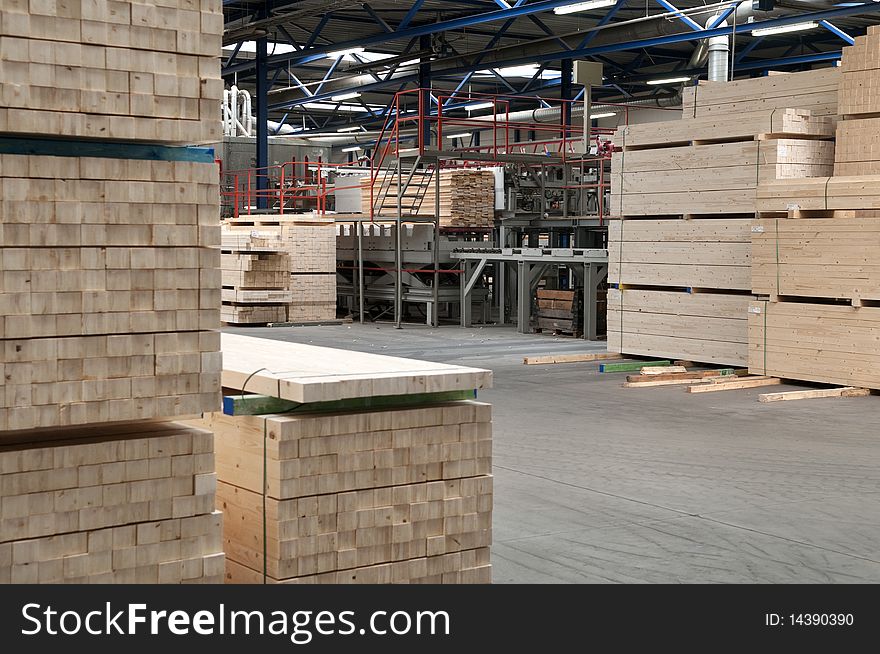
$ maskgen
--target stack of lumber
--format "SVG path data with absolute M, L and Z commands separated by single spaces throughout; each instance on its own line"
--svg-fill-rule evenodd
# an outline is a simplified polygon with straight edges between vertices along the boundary
M 838 87 L 841 77 L 841 69 L 834 67 L 798 73 L 774 74 L 763 77 L 727 82 L 699 81 L 698 85 L 684 88 L 682 92 L 682 112 L 684 117 L 701 118 L 720 118 L 727 122 L 730 116 L 747 114 L 758 110 L 768 112 L 777 109 L 796 108 L 809 110 L 813 115 L 835 117 L 838 113 Z
M 556 290 L 540 289 L 536 291 L 537 299 L 536 326 L 538 330 L 560 331 L 579 336 L 583 326 L 582 307 L 582 296 L 579 290 Z
M 440 195 L 439 218 L 442 226 L 492 226 L 494 219 L 495 193 L 495 180 L 493 171 L 470 169 L 441 170 L 440 177 Z M 415 175 L 401 198 L 402 216 L 435 216 L 436 175 L 423 176 Z M 376 216 L 396 216 L 397 208 L 398 184 L 396 173 L 380 173 L 373 183 L 373 198 Z M 361 178 L 362 213 L 370 214 L 370 176 Z M 420 181 L 424 176 L 429 181 Z M 407 173 L 402 173 L 405 181 Z
M 4 435 L 0 447 L 0 583 L 153 583 L 222 582 L 224 564 L 219 513 L 214 511 L 216 482 L 212 433 L 177 423 L 137 422 L 95 427 L 45 431 L 35 434 Z
M 241 232 L 226 232 L 222 234 L 221 252 L 222 293 L 221 321 L 230 324 L 262 324 L 287 321 L 288 307 L 292 299 L 290 288 L 289 257 L 278 240 Z
M 211 150 L 172 145 L 215 139 L 220 130 L 216 104 L 222 90 L 217 59 L 223 12 L 219 1 L 118 2 L 9 0 L 0 9 L 0 305 L 0 577 L 0 582 L 216 582 L 223 568 L 220 515 L 215 512 L 212 434 L 166 421 L 217 409 L 220 398 L 220 261 L 217 169 Z M 22 134 L 39 134 L 40 139 L 21 139 Z
M 216 63 L 221 51 L 223 16 L 219 0 L 165 0 L 160 3 L 143 0 L 96 2 L 92 0 L 45 1 L 4 0 L 0 9 L 0 132 L 28 135 L 62 134 L 73 137 L 166 142 L 184 144 L 216 142 L 221 138 L 219 106 L 224 86 Z
M 199 422 L 217 433 L 218 500 L 225 515 L 224 533 L 228 582 L 240 583 L 280 583 L 470 583 L 491 581 L 488 548 L 491 542 L 492 483 L 491 468 L 491 406 L 455 397 L 474 396 L 474 389 L 490 386 L 491 375 L 488 371 L 223 334 L 224 387 L 272 395 L 228 397 L 246 410 L 250 402 L 264 402 L 264 415 L 207 415 Z
M 837 71 L 817 71 L 720 84 L 711 83 L 685 90 L 683 119 L 622 127 L 615 141 L 619 149 L 612 158 L 612 193 L 610 207 L 616 218 L 609 222 L 609 260 L 608 333 L 609 351 L 739 366 L 746 365 L 748 358 L 747 307 L 751 299 L 750 256 L 750 229 L 761 185 L 771 180 L 808 178 L 831 174 L 834 158 L 833 136 L 837 99 Z
M 793 379 L 880 389 L 876 336 L 880 318 L 880 279 L 875 265 L 880 258 L 880 229 L 877 218 L 880 205 L 880 155 L 877 146 L 880 123 L 876 116 L 880 109 L 876 91 L 880 86 L 880 30 L 873 26 L 852 45 L 843 49 L 839 98 L 839 115 L 834 175 L 818 179 L 767 183 L 759 187 L 759 217 L 752 229 L 753 272 L 751 285 L 762 301 L 749 304 L 749 372 Z
M 257 229 L 256 235 L 260 238 L 270 240 L 273 247 L 280 249 L 287 255 L 290 299 L 287 305 L 287 322 L 316 322 L 336 319 L 336 230 L 334 217 L 310 214 L 259 215 L 245 215 L 226 221 L 226 233 L 247 235 Z

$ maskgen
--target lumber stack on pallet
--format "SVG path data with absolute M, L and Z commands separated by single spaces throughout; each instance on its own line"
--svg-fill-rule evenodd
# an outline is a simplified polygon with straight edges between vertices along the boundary
M 830 70 L 768 77 L 722 84 L 709 83 L 685 89 L 683 119 L 623 127 L 614 142 L 618 148 L 612 159 L 612 193 L 610 206 L 617 219 L 609 221 L 609 273 L 608 330 L 609 350 L 629 354 L 665 357 L 740 366 L 748 361 L 747 309 L 751 294 L 750 227 L 764 184 L 827 175 L 833 170 L 838 71 Z
M 492 226 L 494 219 L 495 193 L 495 175 L 489 170 L 460 169 L 440 171 L 440 196 L 439 215 L 442 226 Z M 420 181 L 420 176 L 415 176 L 401 198 L 402 216 L 420 215 L 432 217 L 435 213 L 436 175 L 425 176 L 430 181 Z M 376 215 L 397 216 L 398 179 L 395 173 L 380 173 L 373 183 L 373 199 Z M 361 213 L 370 214 L 370 176 L 361 178 Z M 403 173 L 405 182 L 407 173 Z
M 292 294 L 290 290 L 289 256 L 283 249 L 279 240 L 241 232 L 226 233 L 222 234 L 221 253 L 222 292 L 221 320 L 228 324 L 263 324 L 287 321 L 288 307 L 292 300 Z
M 880 85 L 880 63 L 876 54 L 880 45 L 880 30 L 873 26 L 853 45 L 843 49 L 839 95 L 840 102 L 834 175 L 817 179 L 770 182 L 759 187 L 758 217 L 752 229 L 753 289 L 763 300 L 749 305 L 749 371 L 758 374 L 872 389 L 880 389 L 880 372 L 876 359 L 876 338 L 880 316 L 880 281 L 875 268 L 880 252 L 880 233 L 876 224 L 880 207 L 880 157 L 876 145 L 880 128 L 876 92 Z
M 133 0 L 113 2 L 70 0 L 63 2 L 35 2 L 8 0 L 0 7 L 0 36 L 4 44 L 0 59 L 0 132 L 28 135 L 62 134 L 73 137 L 193 144 L 215 142 L 221 138 L 219 106 L 224 89 L 217 61 L 221 51 L 223 18 L 221 2 L 209 1 L 170 0 L 160 3 Z
M 214 511 L 216 482 L 211 432 L 170 422 L 138 422 L 70 429 L 57 429 L 4 435 L 6 444 L 0 446 L 0 583 L 220 583 L 224 565 L 219 512 Z
M 838 87 L 841 77 L 841 69 L 834 67 L 797 73 L 777 74 L 754 78 L 722 83 L 701 80 L 696 86 L 685 87 L 682 91 L 682 113 L 684 117 L 703 118 L 720 118 L 752 113 L 757 110 L 768 112 L 775 110 L 790 108 L 806 109 L 816 116 L 828 116 L 835 120 L 838 110 Z
M 437 400 L 444 393 L 469 394 L 490 384 L 491 374 L 487 371 L 295 344 L 272 342 L 226 334 L 224 338 L 224 387 L 276 394 L 266 402 L 291 402 L 297 412 L 259 415 L 207 415 L 199 422 L 217 433 L 218 499 L 226 517 L 224 534 L 228 581 L 235 583 L 262 583 L 264 573 L 269 583 L 360 582 L 485 583 L 491 580 L 487 549 L 491 542 L 492 483 L 491 468 L 491 407 L 472 400 Z M 276 372 L 251 373 L 265 363 Z
M 563 332 L 578 336 L 583 329 L 582 306 L 582 293 L 578 290 L 560 290 L 538 289 L 536 293 L 537 310 L 535 316 L 535 327 L 540 331 Z
M 258 215 L 243 215 L 238 218 L 226 220 L 226 234 L 237 234 L 241 238 L 248 238 L 253 231 L 259 239 L 266 239 L 287 255 L 290 299 L 287 305 L 287 317 L 282 320 L 273 320 L 264 322 L 316 322 L 336 319 L 336 228 L 334 217 L 311 214 Z

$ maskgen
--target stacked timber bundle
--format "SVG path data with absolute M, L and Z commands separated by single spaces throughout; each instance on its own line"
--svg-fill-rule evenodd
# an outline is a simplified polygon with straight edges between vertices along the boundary
M 0 63 L 0 132 L 36 135 L 56 134 L 74 137 L 189 144 L 215 142 L 221 138 L 218 105 L 222 98 L 223 84 L 217 64 L 223 30 L 222 6 L 219 1 L 166 0 L 160 3 L 137 0 L 98 2 L 91 0 L 67 0 L 63 2 L 36 2 L 25 0 L 4 0 L 0 9 L 0 35 L 4 44 Z
M 299 323 L 333 320 L 336 316 L 336 231 L 334 218 L 313 213 L 300 214 L 264 215 L 244 215 L 225 221 L 228 233 L 247 234 L 256 229 L 258 237 L 271 239 L 273 246 L 279 248 L 287 255 L 290 298 L 287 308 L 287 321 Z
M 492 226 L 494 219 L 495 193 L 495 176 L 490 170 L 456 169 L 440 171 L 440 195 L 439 216 L 441 226 Z M 416 175 L 405 190 L 401 200 L 402 216 L 435 216 L 436 183 L 434 175 L 428 174 L 421 177 Z M 376 216 L 393 217 L 397 215 L 398 181 L 395 173 L 380 173 L 373 185 L 373 200 Z M 362 213 L 370 214 L 370 177 L 361 178 Z M 405 181 L 407 173 L 403 173 Z
M 25 437 L 5 435 L 0 450 L 0 485 L 4 491 L 0 510 L 0 583 L 154 583 L 223 582 L 224 563 L 221 538 L 221 515 L 214 510 L 216 485 L 212 433 L 175 423 L 135 422 L 53 431 Z
M 487 371 L 288 343 L 264 343 L 258 339 L 224 334 L 224 386 L 238 391 L 224 400 L 224 413 L 207 416 L 199 422 L 217 433 L 218 500 L 224 512 L 228 582 L 241 583 L 488 583 L 491 575 L 488 548 L 491 542 L 492 485 L 491 466 L 491 406 L 464 398 L 489 385 L 492 374 Z
M 616 219 L 609 222 L 608 342 L 610 351 L 742 366 L 748 361 L 747 309 L 751 294 L 749 243 L 759 185 L 771 180 L 808 178 L 830 174 L 833 164 L 834 117 L 826 116 L 832 103 L 836 108 L 836 72 L 816 71 L 722 84 L 709 83 L 686 91 L 682 120 L 622 127 L 615 140 L 619 150 L 612 159 L 612 192 L 610 208 Z M 787 97 L 797 98 L 797 104 L 787 104 Z
M 876 95 L 880 82 L 880 30 L 874 25 L 850 47 L 844 48 L 841 64 L 840 100 L 834 175 L 817 179 L 761 184 L 758 193 L 759 215 L 752 228 L 753 289 L 761 298 L 749 307 L 749 371 L 785 378 L 880 389 L 880 356 L 875 348 L 880 327 L 880 280 L 876 261 L 880 261 L 880 154 L 875 147 L 880 133 L 880 101 Z
M 219 203 L 216 165 L 211 150 L 170 145 L 216 138 L 222 8 L 219 2 L 205 0 L 194 10 L 189 2 L 42 2 L 9 1 L 0 10 L 0 229 L 0 495 L 0 582 L 213 582 L 223 569 L 220 516 L 214 510 L 212 435 L 171 422 L 172 418 L 215 410 L 220 400 L 219 304 Z M 39 140 L 21 139 L 22 134 L 40 134 Z
M 285 253 L 279 240 L 241 232 L 225 232 L 222 236 L 221 250 L 222 298 L 221 321 L 230 324 L 263 324 L 288 321 L 288 306 L 293 298 L 290 290 L 289 255 Z

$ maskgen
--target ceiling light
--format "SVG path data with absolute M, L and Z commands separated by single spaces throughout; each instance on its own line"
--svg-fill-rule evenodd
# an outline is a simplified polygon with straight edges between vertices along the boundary
M 689 82 L 691 77 L 681 77 L 664 78 L 652 80 L 647 81 L 646 84 L 653 85 L 660 85 Z
M 350 127 L 345 127 L 337 129 L 337 132 L 341 133 L 345 132 L 349 132 L 360 131 L 361 127 L 359 126 L 348 126 Z
M 557 7 L 553 9 L 553 12 L 558 15 L 580 12 L 600 8 L 607 7 L 616 4 L 617 0 L 588 0 L 588 1 Z
M 472 135 L 471 131 L 466 133 L 462 133 L 446 135 L 445 139 L 446 138 L 451 139 L 458 139 L 460 138 L 471 137 Z
M 358 92 L 349 92 L 338 95 L 331 96 L 331 101 L 337 102 L 360 97 L 362 95 Z
M 352 147 L 342 148 L 341 152 L 352 152 L 359 151 L 363 149 L 359 146 L 354 146 Z
M 483 109 L 494 108 L 495 105 L 494 102 L 483 102 L 480 103 L 468 105 L 464 107 L 468 112 L 475 111 Z
M 760 28 L 752 30 L 751 35 L 755 37 L 759 37 L 771 35 L 809 30 L 814 29 L 818 27 L 818 23 L 814 22 L 805 22 L 801 23 L 798 23 L 780 26 L 769 27 L 765 28 Z
M 616 112 L 608 112 L 604 113 L 592 114 L 590 116 L 591 119 L 596 119 L 612 117 L 616 115 Z
M 365 51 L 365 47 L 357 47 L 349 49 L 327 53 L 326 56 L 328 58 L 333 58 L 333 59 L 353 54 L 361 53 Z

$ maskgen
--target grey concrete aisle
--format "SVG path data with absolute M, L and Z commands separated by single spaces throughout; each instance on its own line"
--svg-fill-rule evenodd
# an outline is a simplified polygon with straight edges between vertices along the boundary
M 765 583 L 880 582 L 880 434 L 876 424 L 880 397 L 817 400 L 758 404 L 759 389 L 692 395 L 677 387 L 622 389 L 623 374 L 599 374 L 595 363 L 524 366 L 522 356 L 604 349 L 604 344 L 537 335 L 521 335 L 508 328 L 439 328 L 356 325 L 229 330 L 254 336 L 488 368 L 495 372 L 495 387 L 480 396 L 494 405 L 495 508 L 493 558 L 495 582 L 752 582 Z

